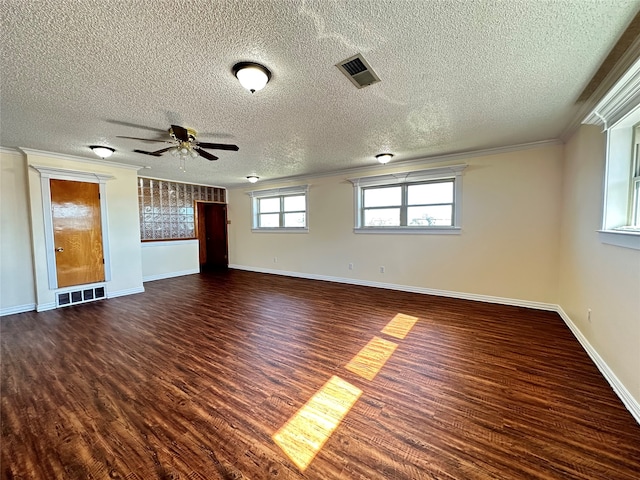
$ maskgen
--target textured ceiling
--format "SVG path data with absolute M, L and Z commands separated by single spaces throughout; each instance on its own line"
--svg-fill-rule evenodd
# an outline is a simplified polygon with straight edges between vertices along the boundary
M 575 102 L 640 7 L 640 1 L 577 0 L 551 1 L 521 0 L 490 1 L 362 0 L 355 1 L 231 0 L 208 1 L 192 0 L 3 0 L 1 4 L 1 74 L 0 144 L 94 158 L 87 145 L 103 144 L 117 149 L 110 161 L 151 167 L 144 175 L 232 187 L 246 183 L 245 176 L 255 174 L 266 180 L 373 165 L 376 153 L 391 151 L 401 160 L 558 138 L 576 110 Z M 116 135 L 156 138 L 173 123 L 198 130 L 200 141 L 237 143 L 240 152 L 218 152 L 219 160 L 190 159 L 183 174 L 171 154 L 159 158 L 133 153 L 133 149 L 153 150 L 163 145 L 122 139 Z M 333 65 L 360 52 L 383 81 L 358 91 Z M 238 61 L 258 61 L 274 73 L 265 89 L 252 95 L 242 88 L 230 71 Z

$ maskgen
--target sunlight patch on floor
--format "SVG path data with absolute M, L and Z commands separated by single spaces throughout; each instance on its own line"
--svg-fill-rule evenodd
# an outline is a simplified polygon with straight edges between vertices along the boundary
M 283 427 L 274 434 L 272 438 L 276 443 L 301 471 L 305 470 L 346 415 L 361 395 L 363 391 L 334 375 Z
M 395 343 L 376 336 L 345 366 L 346 369 L 368 380 L 372 380 L 383 366 L 396 349 L 398 345 Z
M 419 317 L 414 317 L 409 315 L 398 313 L 384 328 L 381 333 L 400 339 L 404 339 L 409 332 L 417 321 Z

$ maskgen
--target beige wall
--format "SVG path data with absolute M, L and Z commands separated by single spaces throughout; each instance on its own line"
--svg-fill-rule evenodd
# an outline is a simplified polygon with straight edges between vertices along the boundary
M 108 296 L 112 297 L 142 291 L 141 255 L 139 237 L 139 224 L 137 202 L 137 173 L 134 169 L 119 166 L 86 162 L 81 159 L 64 158 L 42 153 L 28 153 L 26 160 L 27 164 L 78 171 L 112 175 L 113 179 L 106 181 L 106 194 L 107 212 L 108 235 L 111 263 L 111 279 L 106 286 Z M 49 290 L 44 233 L 44 218 L 40 174 L 32 168 L 27 168 L 24 185 L 17 184 L 10 188 L 15 190 L 15 195 L 28 195 L 30 208 L 26 218 L 30 218 L 31 238 L 17 231 L 10 234 L 11 242 L 29 245 L 32 253 L 34 276 L 31 280 L 30 290 L 35 291 L 35 301 L 38 309 L 51 308 L 55 303 L 55 291 Z M 2 276 L 10 277 L 18 274 L 22 268 L 18 265 L 8 265 L 2 264 Z M 2 247 L 4 251 L 4 238 Z
M 596 126 L 583 126 L 565 146 L 563 199 L 563 222 L 561 232 L 558 302 L 575 325 L 637 402 L 640 405 L 640 251 L 600 243 L 597 232 L 601 226 L 602 214 L 603 183 L 605 164 L 605 136 Z M 588 309 L 592 310 L 590 323 L 587 318 Z
M 4 151 L 0 151 L 0 314 L 6 314 L 31 310 L 35 307 L 34 271 L 32 257 L 26 160 L 24 154 Z
M 354 201 L 353 186 L 342 176 L 311 179 L 309 193 L 309 233 L 252 233 L 249 188 L 229 190 L 229 217 L 231 221 L 229 236 L 230 263 L 243 267 L 276 270 L 487 296 L 553 304 L 557 303 L 557 270 L 559 239 L 562 161 L 563 147 L 559 144 L 463 160 L 468 165 L 463 175 L 462 234 L 458 235 L 426 235 L 354 234 Z M 378 166 L 357 176 L 384 174 L 395 170 L 392 166 Z M 411 167 L 415 170 L 445 165 L 431 163 Z M 348 270 L 348 263 L 354 263 L 354 270 Z M 380 273 L 379 266 L 385 266 L 386 273 Z M 281 186 L 271 184 L 262 188 Z

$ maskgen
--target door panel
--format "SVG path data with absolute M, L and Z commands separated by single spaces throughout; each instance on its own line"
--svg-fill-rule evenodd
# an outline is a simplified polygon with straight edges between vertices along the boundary
M 222 204 L 198 202 L 197 213 L 198 211 L 198 235 L 200 247 L 200 258 L 201 270 L 207 270 L 224 268 L 228 268 L 227 226 L 227 206 Z
M 104 281 L 104 268 L 99 190 L 99 184 L 95 183 L 50 179 L 50 185 L 58 287 L 64 287 Z

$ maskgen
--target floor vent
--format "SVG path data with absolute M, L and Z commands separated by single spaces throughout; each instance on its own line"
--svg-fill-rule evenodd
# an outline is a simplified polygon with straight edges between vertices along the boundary
M 98 300 L 105 298 L 105 286 L 93 286 L 76 290 L 72 290 L 61 292 L 57 292 L 57 306 L 61 307 Z
M 359 89 L 381 81 L 380 79 L 360 53 L 356 55 L 336 64 L 336 67 Z

